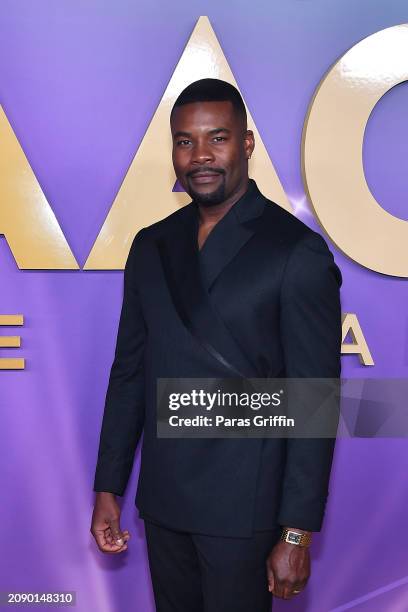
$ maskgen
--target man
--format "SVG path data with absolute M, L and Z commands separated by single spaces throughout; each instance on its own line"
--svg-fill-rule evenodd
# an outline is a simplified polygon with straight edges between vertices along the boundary
M 124 294 L 115 354 L 107 392 L 94 485 L 96 497 L 91 530 L 101 551 L 116 554 L 126 550 L 130 533 L 120 528 L 120 509 L 115 497 L 124 495 L 140 434 L 144 431 L 136 504 L 145 523 L 150 569 L 158 612 L 265 612 L 270 610 L 272 594 L 288 599 L 303 590 L 310 573 L 309 545 L 311 532 L 321 528 L 327 494 L 334 442 L 330 439 L 172 439 L 156 436 L 156 383 L 158 378 L 297 377 L 340 377 L 341 318 L 339 292 L 342 277 L 323 238 L 278 205 L 266 199 L 248 176 L 248 161 L 254 149 L 254 135 L 247 127 L 245 107 L 238 91 L 227 82 L 207 78 L 189 85 L 176 100 L 170 120 L 173 143 L 173 164 L 177 178 L 193 202 L 135 235 L 125 267 Z

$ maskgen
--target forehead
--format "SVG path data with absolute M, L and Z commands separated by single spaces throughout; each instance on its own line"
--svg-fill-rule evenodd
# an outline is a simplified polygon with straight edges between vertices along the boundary
M 233 129 L 237 127 L 239 123 L 235 109 L 230 101 L 209 101 L 207 102 L 199 102 L 189 103 L 175 108 L 171 122 L 171 128 L 172 132 L 179 131 L 193 132 L 198 130 L 202 131 L 222 127 Z

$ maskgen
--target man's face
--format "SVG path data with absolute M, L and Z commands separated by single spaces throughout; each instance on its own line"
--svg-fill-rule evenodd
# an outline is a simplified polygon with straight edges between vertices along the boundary
M 248 159 L 254 147 L 253 133 L 247 129 L 243 121 L 229 101 L 216 102 L 212 101 L 190 103 L 176 108 L 172 116 L 171 127 L 173 142 L 172 160 L 177 178 L 187 193 L 199 204 L 206 206 L 219 204 L 234 196 L 246 183 L 248 176 Z

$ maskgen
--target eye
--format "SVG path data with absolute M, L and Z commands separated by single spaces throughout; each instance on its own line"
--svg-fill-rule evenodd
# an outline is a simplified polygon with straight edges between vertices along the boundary
M 177 146 L 184 146 L 188 145 L 191 141 L 187 139 L 185 139 L 177 141 Z
M 226 140 L 226 138 L 222 136 L 218 136 L 214 137 L 214 140 L 217 142 L 221 142 Z

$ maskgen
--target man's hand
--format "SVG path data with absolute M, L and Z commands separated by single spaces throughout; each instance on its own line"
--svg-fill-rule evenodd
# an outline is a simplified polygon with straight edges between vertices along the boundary
M 128 530 L 122 531 L 120 527 L 120 508 L 113 493 L 105 492 L 97 492 L 96 497 L 95 504 L 92 517 L 91 532 L 95 539 L 99 549 L 103 552 L 115 554 L 122 552 L 127 549 L 127 542 L 130 538 L 130 534 Z
M 295 596 L 304 589 L 310 575 L 310 556 L 308 547 L 300 546 L 282 541 L 279 541 L 272 550 L 267 560 L 267 573 L 269 586 L 269 590 L 274 596 L 286 599 L 290 599 Z M 294 531 L 302 531 L 297 529 Z

